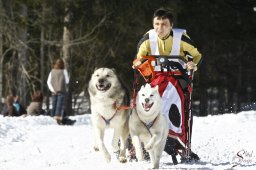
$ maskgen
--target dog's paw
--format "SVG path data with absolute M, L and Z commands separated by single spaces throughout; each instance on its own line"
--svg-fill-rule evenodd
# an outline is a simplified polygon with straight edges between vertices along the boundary
M 151 169 L 159 169 L 159 165 L 157 166 L 153 165 L 152 164 Z
M 104 156 L 107 163 L 109 163 L 111 161 L 111 157 L 110 154 L 105 154 Z
M 119 157 L 119 162 L 122 163 L 126 163 L 127 161 L 128 160 L 124 157 Z
M 99 151 L 99 148 L 97 146 L 95 146 L 93 147 L 94 151 L 97 151 L 95 152 Z

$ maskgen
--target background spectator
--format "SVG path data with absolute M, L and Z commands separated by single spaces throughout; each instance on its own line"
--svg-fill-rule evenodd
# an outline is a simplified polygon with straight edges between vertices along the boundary
M 17 95 L 13 97 L 14 99 L 13 105 L 15 108 L 16 112 L 18 116 L 22 115 L 26 115 L 27 113 L 27 112 L 24 106 L 20 103 L 19 99 L 19 95 L 18 97 Z
M 33 116 L 43 115 L 46 112 L 42 109 L 43 99 L 43 95 L 42 91 L 38 90 L 39 91 L 35 91 L 32 96 L 32 101 L 28 107 L 27 108 L 27 114 Z
M 14 101 L 14 97 L 12 95 L 8 95 L 5 101 L 5 103 L 3 109 L 1 112 L 2 115 L 5 116 L 19 116 L 16 111 L 15 107 L 13 105 Z
M 69 82 L 69 78 L 66 68 L 65 70 L 64 61 L 60 58 L 58 59 L 57 59 L 48 77 L 47 84 L 49 89 L 52 93 L 52 107 L 51 114 L 57 122 L 58 124 L 62 124 L 62 122 L 64 115 L 65 103 L 66 93 L 67 91 L 66 86 Z

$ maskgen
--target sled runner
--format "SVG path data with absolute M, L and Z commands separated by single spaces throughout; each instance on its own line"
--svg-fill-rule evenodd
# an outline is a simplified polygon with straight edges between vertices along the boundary
M 180 56 L 172 56 L 155 55 L 150 56 L 142 56 L 141 58 L 134 60 L 133 65 L 140 60 L 141 64 L 133 67 L 137 70 L 147 83 L 150 83 L 152 87 L 159 85 L 159 92 L 163 100 L 162 113 L 167 117 L 169 124 L 169 133 L 165 148 L 165 151 L 172 156 L 173 161 L 174 165 L 178 163 L 176 156 L 179 153 L 183 162 L 187 162 L 191 160 L 199 160 L 199 158 L 196 154 L 191 151 L 191 142 L 192 124 L 191 99 L 192 89 L 193 71 L 187 71 L 186 66 L 187 60 L 186 60 Z M 138 81 L 139 74 L 135 73 L 134 94 L 133 98 L 135 101 L 136 92 L 139 84 Z M 191 57 L 187 56 L 189 62 L 190 58 Z

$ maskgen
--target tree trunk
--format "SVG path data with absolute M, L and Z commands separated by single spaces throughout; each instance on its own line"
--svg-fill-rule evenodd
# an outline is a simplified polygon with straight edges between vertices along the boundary
M 44 51 L 45 43 L 45 28 L 43 24 L 44 22 L 45 24 L 45 3 L 43 3 L 42 8 L 42 14 L 41 27 L 40 44 L 40 72 L 41 88 L 42 93 L 44 90 L 44 84 L 46 84 L 45 77 L 45 71 L 44 73 L 45 67 L 45 55 Z
M 63 35 L 63 45 L 62 50 L 63 54 L 63 58 L 65 62 L 67 69 L 69 69 L 69 63 L 68 63 L 70 59 L 70 47 L 71 35 L 70 30 L 68 26 L 70 22 L 71 14 L 69 10 L 68 6 L 65 7 L 65 12 L 66 14 L 64 18 L 64 22 Z
M 68 4 L 67 4 L 65 8 L 65 14 L 66 14 L 64 18 L 63 42 L 63 46 L 62 50 L 63 54 L 63 58 L 65 62 L 66 67 L 69 73 L 70 79 L 70 81 L 68 87 L 69 87 L 68 90 L 66 102 L 66 111 L 67 115 L 71 115 L 73 114 L 72 107 L 72 68 L 70 62 L 71 64 L 71 53 L 70 49 L 71 39 L 71 35 L 70 26 L 69 28 L 71 17 L 71 13 L 69 9 Z
M 20 98 L 23 105 L 26 106 L 27 104 L 27 97 L 28 95 L 26 79 L 27 69 L 26 71 L 27 65 L 27 42 L 27 28 L 26 24 L 27 12 L 27 7 L 25 4 L 21 4 L 21 9 L 20 13 L 23 23 L 21 23 L 18 29 L 18 33 L 19 41 L 18 51 L 19 69 L 20 69 L 18 74 L 17 81 L 17 88 L 19 89 L 15 89 L 18 93 L 19 96 L 20 94 Z
M 0 100 L 1 102 L 3 95 L 2 97 L 3 87 L 3 55 L 2 57 L 3 53 L 3 21 L 1 16 L 0 19 Z M 0 0 L 0 14 L 3 15 L 3 7 L 2 0 Z M 2 110 L 2 104 L 0 104 L 0 110 Z

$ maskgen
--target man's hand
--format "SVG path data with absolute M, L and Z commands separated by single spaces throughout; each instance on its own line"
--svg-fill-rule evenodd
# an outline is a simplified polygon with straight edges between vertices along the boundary
M 136 67 L 140 65 L 141 65 L 142 62 L 140 61 L 138 61 L 134 63 L 135 68 Z
M 187 63 L 187 70 L 192 70 L 196 71 L 197 69 L 197 65 L 193 62 L 191 61 Z
M 141 61 L 140 59 L 137 59 L 133 61 L 133 65 L 132 68 L 134 69 L 143 63 Z

